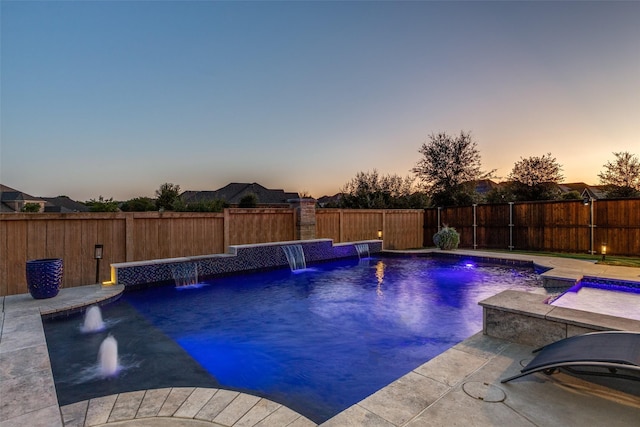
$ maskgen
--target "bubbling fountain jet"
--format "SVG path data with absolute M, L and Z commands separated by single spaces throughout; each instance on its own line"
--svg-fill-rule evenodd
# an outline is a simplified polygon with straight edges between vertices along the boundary
M 88 333 L 91 332 L 97 332 L 101 331 L 105 329 L 105 324 L 103 321 L 101 311 L 97 305 L 93 305 L 86 311 L 83 325 L 81 328 L 82 332 Z
M 111 377 L 117 375 L 120 369 L 118 357 L 118 347 L 117 342 L 113 336 L 110 335 L 104 339 L 100 346 L 99 350 L 98 359 L 100 372 L 103 377 Z

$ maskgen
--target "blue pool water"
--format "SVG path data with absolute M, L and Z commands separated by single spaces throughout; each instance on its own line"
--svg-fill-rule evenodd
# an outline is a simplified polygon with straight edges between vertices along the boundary
M 371 258 L 321 264 L 299 272 L 281 270 L 215 279 L 200 287 L 178 288 L 166 287 L 128 293 L 117 303 L 104 307 L 104 317 L 121 316 L 111 333 L 118 339 L 124 359 L 129 358 L 131 367 L 125 370 L 121 378 L 106 380 L 110 392 L 119 387 L 138 389 L 166 386 L 157 383 L 163 371 L 163 359 L 181 360 L 187 353 L 196 362 L 183 377 L 175 370 L 188 363 L 176 362 L 170 367 L 172 376 L 187 382 L 190 375 L 207 385 L 249 392 L 281 403 L 317 422 L 324 421 L 482 329 L 482 311 L 477 302 L 508 288 L 529 290 L 540 285 L 534 270 L 420 258 Z M 80 396 L 66 397 L 63 393 L 80 393 L 79 380 L 65 386 L 64 360 L 64 350 L 55 350 L 57 340 L 63 347 L 67 332 L 55 332 L 60 320 L 44 322 L 60 401 L 81 400 Z M 158 357 L 159 346 L 141 350 L 142 339 L 165 341 L 175 352 Z M 143 372 L 148 364 L 153 365 L 153 384 L 147 386 Z M 139 336 L 132 340 L 127 336 L 134 329 Z M 75 339 L 84 342 L 85 338 L 79 335 Z M 98 381 L 91 388 L 102 387 Z

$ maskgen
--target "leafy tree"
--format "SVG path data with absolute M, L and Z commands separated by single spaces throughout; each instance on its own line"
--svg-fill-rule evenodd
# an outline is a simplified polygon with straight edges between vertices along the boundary
M 523 158 L 515 164 L 509 176 L 511 191 L 515 199 L 519 201 L 552 200 L 559 196 L 560 192 L 558 184 L 563 178 L 561 172 L 562 168 L 551 154 L 552 153 L 548 153 L 540 157 L 532 156 L 527 158 Z
M 105 199 L 101 194 L 97 200 L 91 198 L 86 204 L 91 212 L 119 212 L 118 203 L 119 202 L 113 201 L 113 198 Z
M 165 183 L 160 186 L 160 188 L 155 192 L 156 196 L 156 208 L 166 210 L 178 210 L 179 206 L 176 206 L 176 202 L 182 201 L 179 197 L 180 189 L 180 185 L 175 185 L 171 183 Z
M 360 209 L 411 208 L 423 208 L 427 206 L 426 195 L 414 191 L 414 183 L 415 179 L 410 177 L 403 178 L 395 174 L 391 175 L 380 176 L 377 170 L 370 172 L 358 172 L 355 177 L 350 181 L 341 189 L 342 195 L 338 207 Z
M 252 193 L 248 193 L 242 197 L 239 203 L 239 207 L 242 208 L 254 208 L 256 207 L 258 202 L 258 198 L 256 194 Z
M 608 161 L 604 166 L 605 170 L 598 175 L 601 183 L 607 187 L 606 192 L 608 198 L 624 198 L 640 196 L 640 162 L 636 156 L 628 152 L 614 152 L 615 160 L 613 163 Z
M 431 134 L 428 141 L 422 145 L 419 151 L 423 157 L 412 170 L 424 187 L 434 206 L 464 205 L 473 203 L 475 198 L 475 184 L 478 180 L 491 178 L 494 171 L 486 172 L 481 171 L 481 159 L 476 143 L 472 139 L 470 133 L 460 132 L 460 136 L 454 137 L 450 136 L 445 133 Z
M 29 203 L 25 203 L 21 210 L 21 212 L 30 213 L 36 213 L 40 212 L 41 207 L 39 203 L 27 202 Z
M 120 209 L 125 212 L 135 212 L 154 211 L 156 210 L 156 201 L 148 197 L 137 197 L 124 202 L 121 206 Z
M 485 202 L 492 204 L 505 203 L 509 202 L 514 201 L 514 196 L 511 190 L 511 186 L 507 183 L 494 188 L 487 192 L 485 196 Z
M 563 200 L 579 200 L 584 198 L 579 194 L 581 193 L 576 190 L 572 190 L 562 194 L 560 198 Z

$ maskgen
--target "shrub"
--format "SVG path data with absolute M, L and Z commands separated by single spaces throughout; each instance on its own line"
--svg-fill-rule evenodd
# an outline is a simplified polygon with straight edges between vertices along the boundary
M 458 232 L 453 228 L 445 226 L 433 236 L 433 240 L 436 246 L 444 250 L 448 250 L 455 249 L 458 247 L 460 236 Z
M 242 197 L 239 203 L 239 208 L 254 208 L 256 207 L 258 202 L 258 198 L 256 194 L 252 193 L 248 193 Z
M 21 212 L 32 213 L 36 213 L 40 212 L 41 207 L 39 203 L 36 203 L 29 202 L 25 203 L 21 210 Z

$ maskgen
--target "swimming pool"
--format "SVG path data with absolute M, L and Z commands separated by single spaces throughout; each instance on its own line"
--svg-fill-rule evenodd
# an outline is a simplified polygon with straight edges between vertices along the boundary
M 262 396 L 283 404 L 317 422 L 324 421 L 482 329 L 482 311 L 477 302 L 505 289 L 530 290 L 541 286 L 533 269 L 527 269 L 430 258 L 381 258 L 346 260 L 322 264 L 297 272 L 281 270 L 215 279 L 200 287 L 178 288 L 166 287 L 128 293 L 119 301 L 103 308 L 107 331 L 87 336 L 80 332 L 81 317 L 44 321 L 58 397 L 61 405 L 98 396 L 133 390 L 185 385 L 229 388 Z M 109 332 L 118 340 L 123 370 L 116 378 L 104 379 L 91 375 L 99 343 Z

